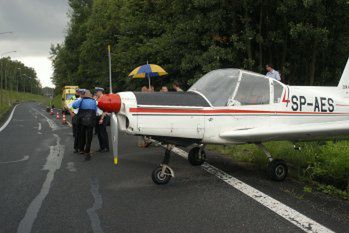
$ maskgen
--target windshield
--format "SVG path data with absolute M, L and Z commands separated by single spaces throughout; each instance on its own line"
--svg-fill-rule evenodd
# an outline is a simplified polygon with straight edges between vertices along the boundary
M 241 81 L 235 97 L 236 105 L 252 105 L 269 104 L 270 100 L 270 88 L 269 79 L 264 77 L 264 76 L 253 74 L 248 73 L 244 73 L 243 72 Z
M 75 94 L 66 94 L 66 100 L 73 100 L 75 98 Z
M 207 98 L 213 106 L 226 106 L 233 93 L 235 89 L 240 75 L 240 71 L 236 69 L 224 69 L 220 70 L 215 70 L 205 75 L 196 82 L 188 91 L 195 91 L 199 92 Z

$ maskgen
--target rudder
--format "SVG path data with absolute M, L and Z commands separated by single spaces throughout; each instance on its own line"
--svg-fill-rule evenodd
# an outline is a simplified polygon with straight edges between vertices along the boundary
M 339 90 L 340 88 L 341 93 L 347 96 L 349 96 L 349 58 L 348 60 L 345 67 L 340 80 L 338 86 Z

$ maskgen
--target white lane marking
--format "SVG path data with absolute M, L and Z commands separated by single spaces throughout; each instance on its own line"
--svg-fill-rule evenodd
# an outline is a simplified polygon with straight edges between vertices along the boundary
M 25 215 L 21 221 L 17 229 L 17 233 L 30 233 L 33 225 L 37 217 L 38 213 L 41 208 L 43 202 L 50 190 L 52 181 L 54 180 L 54 175 L 56 170 L 60 169 L 62 161 L 64 154 L 64 146 L 60 144 L 61 139 L 57 134 L 53 134 L 56 139 L 56 146 L 50 146 L 50 152 L 46 159 L 46 162 L 42 170 L 48 170 L 45 181 L 44 182 L 39 193 L 33 200 L 30 204 L 26 211 Z
M 234 177 L 211 165 L 205 162 L 201 167 L 207 172 L 215 176 L 236 189 L 248 196 L 287 220 L 301 229 L 306 232 L 313 233 L 330 233 L 335 232 L 302 214 L 290 207 L 282 203 L 262 192 L 245 183 Z M 177 154 L 186 159 L 188 158 L 188 153 L 176 147 L 172 151 Z
M 13 109 L 10 115 L 7 120 L 0 128 L 0 132 L 4 130 L 10 122 L 13 116 L 15 110 L 18 105 L 16 105 Z
M 76 172 L 77 170 L 74 165 L 74 162 L 68 162 L 66 168 L 68 170 L 71 172 Z
M 39 121 L 38 126 L 38 130 L 40 131 L 42 127 L 41 123 Z
M 49 118 L 40 112 L 36 109 L 35 108 L 31 108 L 45 118 L 48 123 L 50 128 L 53 130 L 57 130 L 58 128 L 54 121 Z
M 16 163 L 28 160 L 29 159 L 29 155 L 25 155 L 22 159 L 18 160 L 10 161 L 0 162 L 0 164 L 3 164 Z
M 102 233 L 104 232 L 100 224 L 100 220 L 96 211 L 102 207 L 103 202 L 102 197 L 99 191 L 99 186 L 98 179 L 96 178 L 92 178 L 90 184 L 91 184 L 91 188 L 90 190 L 94 198 L 94 202 L 92 207 L 88 209 L 87 210 L 91 223 L 92 229 L 94 233 Z

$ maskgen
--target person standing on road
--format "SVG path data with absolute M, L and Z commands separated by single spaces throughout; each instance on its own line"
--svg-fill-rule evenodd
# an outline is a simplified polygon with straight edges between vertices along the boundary
M 74 142 L 74 149 L 73 153 L 78 153 L 79 149 L 78 139 L 79 137 L 78 119 L 77 115 L 79 110 L 80 109 L 74 109 L 72 106 L 74 102 L 80 100 L 84 93 L 84 90 L 80 89 L 78 89 L 76 90 L 75 101 L 70 104 L 69 103 L 68 109 L 70 113 L 71 117 L 72 126 Z
M 95 124 L 97 107 L 96 102 L 92 97 L 91 91 L 87 90 L 86 90 L 83 98 L 73 103 L 73 108 L 75 109 L 79 109 L 78 115 L 79 137 L 78 141 L 79 143 L 79 149 L 81 154 L 85 154 L 85 160 L 90 160 L 91 158 L 90 150 L 93 134 L 93 128 Z
M 273 65 L 271 64 L 267 64 L 266 66 L 266 70 L 268 71 L 266 75 L 266 76 L 276 80 L 279 81 L 281 81 L 280 73 L 277 71 L 273 69 Z
M 110 121 L 109 115 L 105 112 L 104 112 L 97 107 L 97 114 L 96 129 L 98 137 L 100 147 L 98 151 L 104 153 L 109 151 L 109 143 L 108 134 L 106 128 L 108 124 Z M 96 95 L 97 99 L 96 100 L 98 105 L 98 99 L 102 97 L 103 95 L 104 89 L 100 87 L 95 87 Z
M 183 91 L 180 87 L 179 83 L 176 81 L 172 84 L 173 89 L 177 92 L 183 92 Z

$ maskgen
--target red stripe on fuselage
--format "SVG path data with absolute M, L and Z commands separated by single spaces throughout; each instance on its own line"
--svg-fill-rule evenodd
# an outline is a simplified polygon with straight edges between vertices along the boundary
M 133 113 L 170 113 L 177 114 L 175 113 L 192 114 L 259 114 L 312 114 L 332 114 L 330 115 L 337 114 L 341 115 L 345 114 L 349 114 L 349 113 L 319 112 L 303 112 L 281 111 L 277 111 L 257 110 L 253 110 L 231 109 L 180 109 L 176 108 L 172 109 L 152 108 L 130 108 L 130 112 Z

